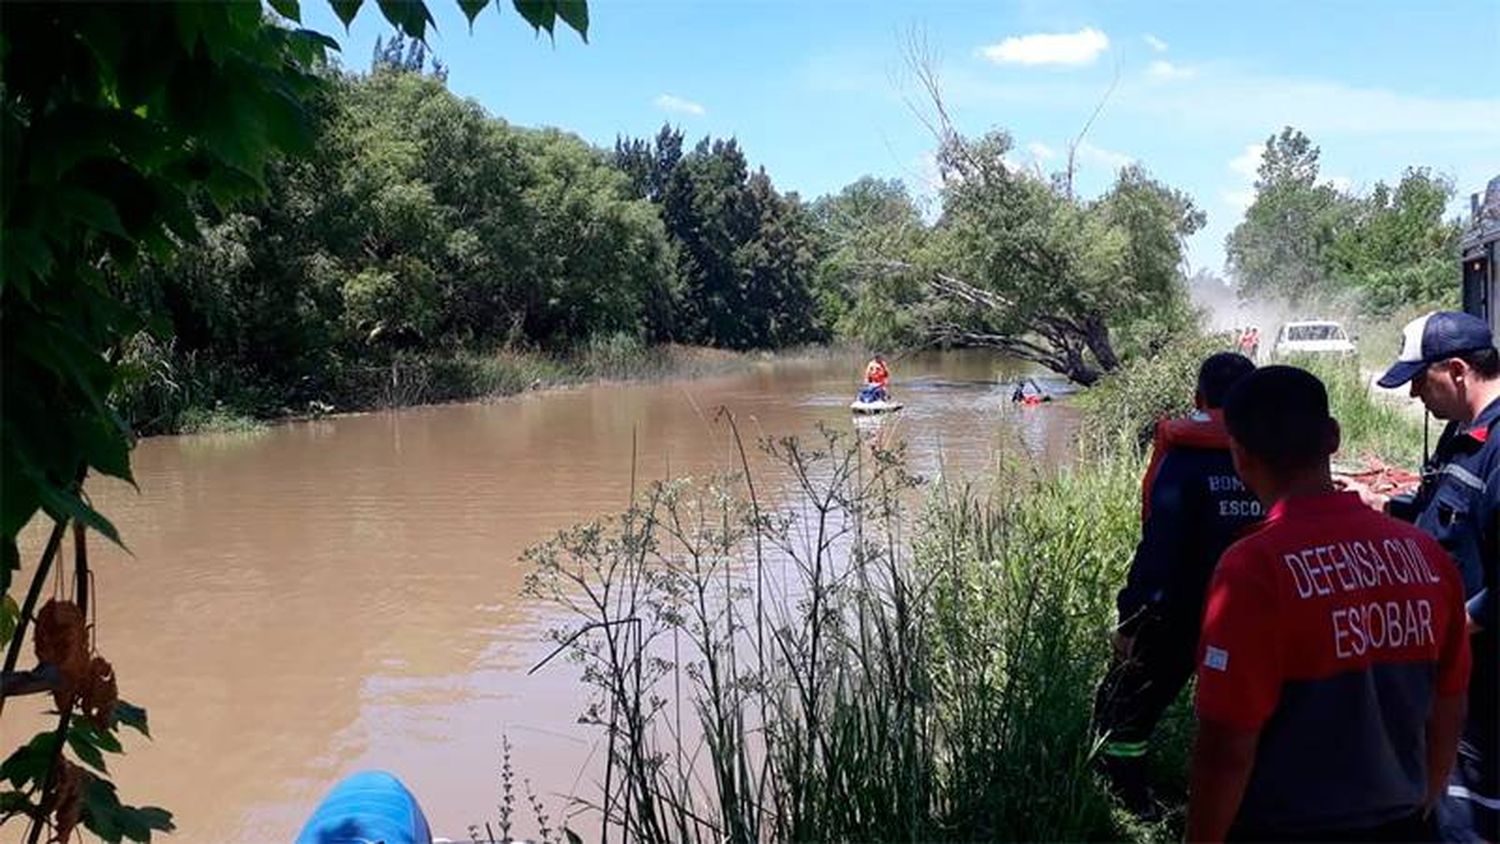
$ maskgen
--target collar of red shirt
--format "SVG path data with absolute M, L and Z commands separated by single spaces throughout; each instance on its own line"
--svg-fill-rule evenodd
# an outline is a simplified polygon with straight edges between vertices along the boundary
M 1266 516 L 1266 522 L 1273 522 L 1290 517 L 1303 517 L 1310 516 L 1323 517 L 1342 512 L 1356 511 L 1366 509 L 1357 492 L 1329 492 L 1321 494 L 1298 496 L 1282 499 L 1273 504 Z

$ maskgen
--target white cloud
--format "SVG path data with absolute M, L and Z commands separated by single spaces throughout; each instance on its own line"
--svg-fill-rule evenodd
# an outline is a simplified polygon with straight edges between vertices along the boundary
M 915 180 L 920 193 L 927 195 L 936 194 L 943 186 L 942 176 L 935 149 L 923 153 L 913 164 Z
M 1033 158 L 1039 162 L 1051 160 L 1058 157 L 1057 152 L 1041 142 L 1032 142 L 1026 146 Z
M 1256 198 L 1254 189 L 1246 189 L 1223 190 L 1220 195 L 1222 200 L 1239 213 L 1246 211 Z
M 696 116 L 702 116 L 706 114 L 706 109 L 701 105 L 693 101 L 668 94 L 662 94 L 654 100 L 656 106 L 662 110 L 670 113 L 685 114 Z
M 1194 68 L 1175 65 L 1165 60 L 1157 60 L 1150 63 L 1147 69 L 1147 76 L 1155 80 L 1164 81 L 1193 78 L 1197 72 Z
M 1349 192 L 1353 185 L 1353 180 L 1346 176 L 1331 176 L 1325 181 L 1337 190 L 1341 192 Z
M 1222 137 L 1226 132 L 1264 138 L 1286 125 L 1296 126 L 1328 148 L 1334 143 L 1377 138 L 1396 144 L 1400 138 L 1427 137 L 1480 149 L 1500 143 L 1500 97 L 1488 92 L 1466 96 L 1421 94 L 1339 81 L 1242 72 L 1229 65 L 1209 63 L 1195 66 L 1196 75 L 1166 86 L 1143 77 L 1123 78 L 1108 103 L 1109 113 L 1116 118 L 1128 115 L 1133 119 L 1170 120 L 1184 129 Z M 967 108 L 1031 106 L 1069 115 L 1086 114 L 1098 104 L 1101 92 L 1098 83 L 1070 77 L 1000 79 L 957 66 L 944 75 L 944 92 L 951 106 Z
M 1147 34 L 1143 36 L 1144 41 L 1156 52 L 1165 52 L 1169 49 L 1167 43 L 1152 34 Z
M 1256 175 L 1264 153 L 1265 145 L 1257 143 L 1246 146 L 1241 154 L 1229 162 L 1229 169 L 1235 173 L 1252 180 Z
M 1049 65 L 1077 66 L 1090 64 L 1109 47 L 1109 38 L 1103 33 L 1091 27 L 1068 34 L 1036 34 L 1009 37 L 998 43 L 984 47 L 980 51 L 985 58 L 997 64 L 1018 64 L 1030 66 Z
M 1243 214 L 1254 201 L 1256 193 L 1251 184 L 1255 178 L 1265 149 L 1264 143 L 1247 144 L 1241 153 L 1228 162 L 1228 168 L 1237 178 L 1238 186 L 1221 190 L 1219 196 L 1225 203 L 1237 213 Z
M 1085 165 L 1092 164 L 1106 168 L 1112 172 L 1135 162 L 1133 157 L 1119 152 L 1099 147 L 1085 141 L 1077 145 L 1076 156 L 1078 162 Z

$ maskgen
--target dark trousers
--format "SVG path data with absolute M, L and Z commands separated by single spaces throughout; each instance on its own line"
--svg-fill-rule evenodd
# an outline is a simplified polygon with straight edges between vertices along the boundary
M 1236 822 L 1226 837 L 1228 841 L 1251 842 L 1389 842 L 1393 844 L 1409 842 L 1432 842 L 1438 840 L 1435 819 L 1420 812 L 1372 827 L 1294 831 L 1260 828 L 1253 825 Z
M 1471 713 L 1469 729 L 1461 743 L 1447 794 L 1439 805 L 1438 814 L 1441 840 L 1449 842 L 1500 842 L 1500 751 L 1500 745 L 1494 725 L 1479 726 Z
M 1132 652 L 1128 658 L 1114 661 L 1096 693 L 1094 715 L 1096 729 L 1105 739 L 1103 755 L 1119 759 L 1136 758 L 1144 755 L 1145 747 L 1162 715 L 1174 701 L 1194 672 L 1198 639 L 1197 619 L 1185 612 L 1151 617 L 1144 620 L 1137 629 Z

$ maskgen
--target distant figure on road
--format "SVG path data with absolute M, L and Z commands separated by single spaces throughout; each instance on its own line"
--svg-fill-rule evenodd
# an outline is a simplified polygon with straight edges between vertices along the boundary
M 1257 358 L 1260 339 L 1258 328 L 1254 326 L 1248 326 L 1239 336 L 1238 342 L 1240 354 L 1253 361 Z

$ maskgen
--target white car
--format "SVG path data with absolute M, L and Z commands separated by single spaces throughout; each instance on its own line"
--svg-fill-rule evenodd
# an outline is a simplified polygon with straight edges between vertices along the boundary
M 1306 355 L 1353 357 L 1357 352 L 1356 346 L 1340 323 L 1329 320 L 1309 320 L 1285 323 L 1281 326 L 1271 351 L 1272 357 L 1278 359 Z

